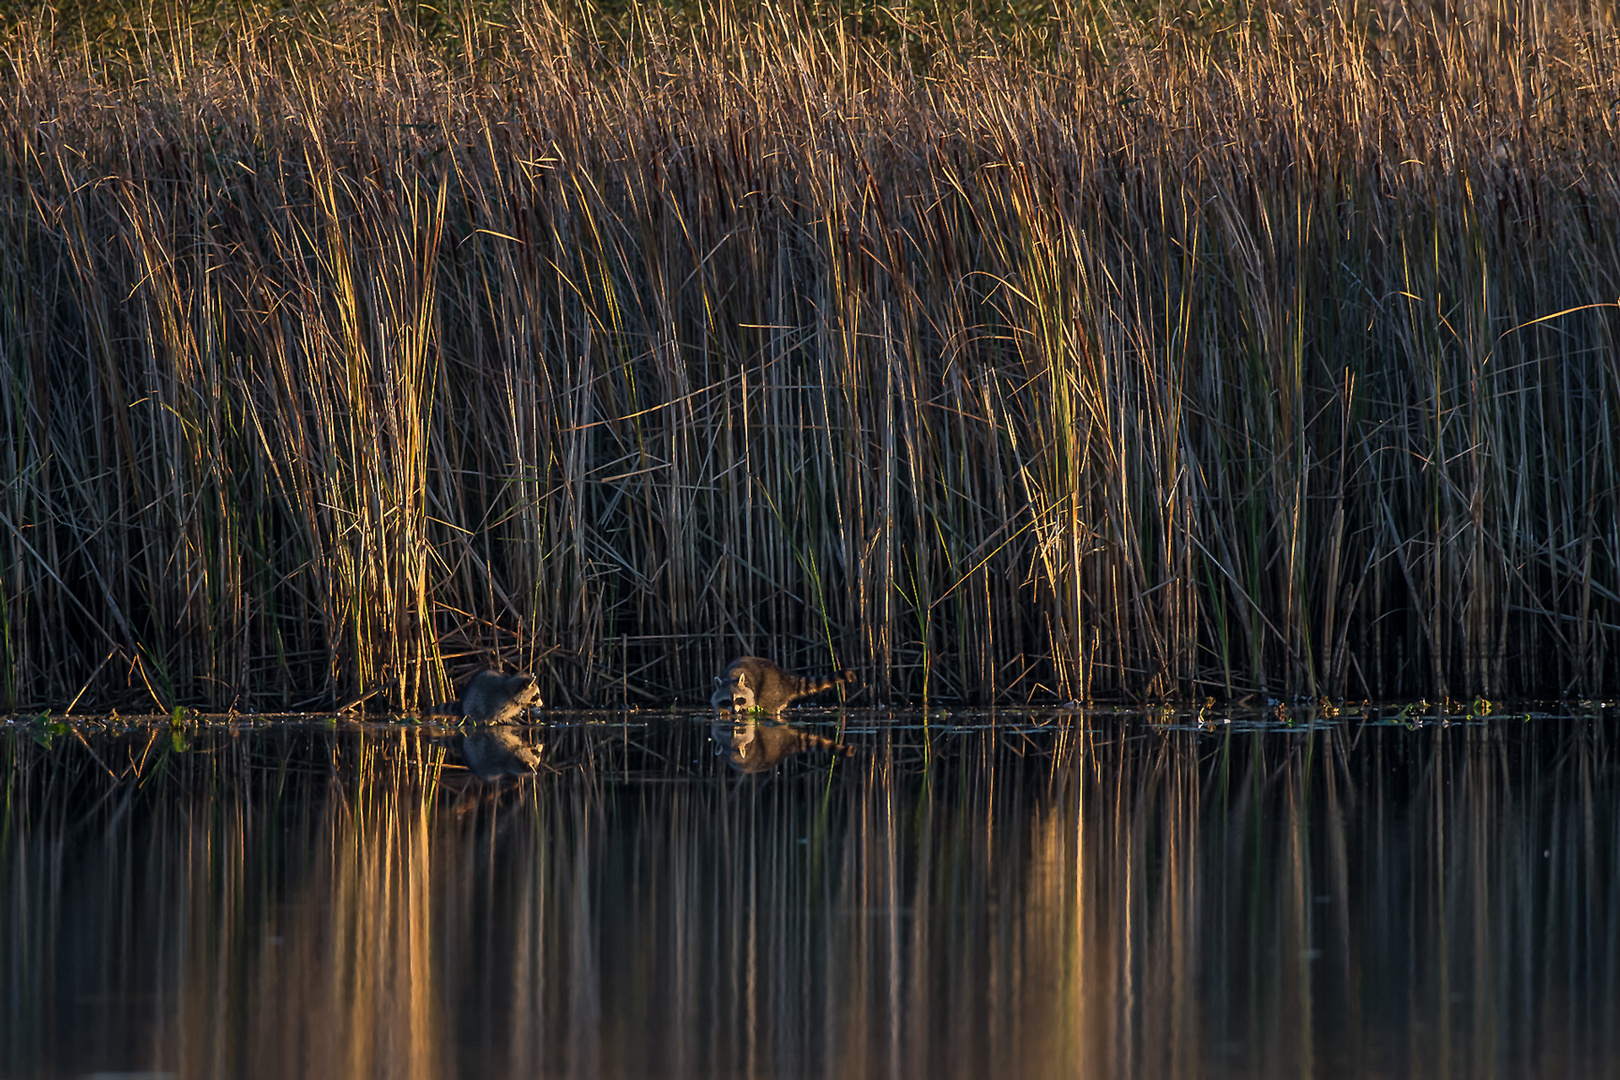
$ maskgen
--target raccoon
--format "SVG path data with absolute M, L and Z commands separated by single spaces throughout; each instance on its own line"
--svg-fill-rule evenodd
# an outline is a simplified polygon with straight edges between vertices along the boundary
M 711 697 L 711 705 L 718 711 L 739 713 L 758 708 L 773 716 L 795 700 L 835 687 L 840 683 L 854 683 L 855 673 L 846 670 L 831 679 L 808 679 L 790 674 L 771 661 L 758 657 L 746 656 L 734 660 L 726 669 L 724 675 L 714 679 L 715 689 Z
M 462 754 L 468 768 L 479 780 L 487 783 L 498 782 L 505 777 L 520 777 L 534 773 L 544 748 L 540 745 L 531 746 L 524 743 L 514 727 L 505 724 L 472 731 L 462 737 L 461 744 Z
M 753 773 L 766 771 L 790 756 L 810 749 L 829 749 L 837 756 L 850 757 L 856 752 L 852 746 L 777 721 L 759 722 L 748 720 L 733 722 L 718 721 L 712 725 L 712 735 L 719 748 L 717 752 L 725 754 L 730 764 L 740 772 Z
M 491 669 L 484 669 L 474 674 L 463 689 L 459 702 L 436 706 L 429 712 L 458 714 L 476 723 L 500 724 L 509 722 L 521 715 L 527 708 L 542 706 L 535 676 L 525 673 L 507 676 Z

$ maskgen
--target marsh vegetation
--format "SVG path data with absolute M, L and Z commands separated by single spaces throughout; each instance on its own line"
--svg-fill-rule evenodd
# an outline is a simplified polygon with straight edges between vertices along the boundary
M 0 704 L 18 707 L 328 708 L 364 695 L 396 709 L 447 698 L 446 665 L 497 658 L 538 673 L 548 702 L 696 703 L 729 657 L 762 652 L 797 670 L 855 669 L 870 702 L 927 699 L 994 703 L 1132 696 L 1594 694 L 1615 689 L 1620 608 L 1616 332 L 1620 320 L 1620 31 L 1611 6 L 1574 0 L 1257 2 L 1179 11 L 1160 5 L 1059 5 L 989 23 L 939 5 L 862 10 L 722 2 L 685 9 L 512 5 L 148 8 L 37 6 L 7 24 L 0 64 Z

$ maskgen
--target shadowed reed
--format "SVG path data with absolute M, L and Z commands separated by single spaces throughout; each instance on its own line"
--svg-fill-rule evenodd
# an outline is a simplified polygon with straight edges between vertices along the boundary
M 1072 18 L 999 27 L 898 15 L 886 34 L 766 5 L 685 20 L 632 14 L 611 34 L 576 10 L 453 17 L 432 36 L 393 12 L 142 20 L 100 38 L 48 16 L 11 29 L 0 80 L 0 703 L 312 708 L 358 698 L 397 708 L 446 697 L 447 668 L 498 659 L 536 674 L 554 703 L 701 700 L 727 657 L 758 652 L 796 669 L 854 668 L 870 702 L 928 697 L 992 702 L 1152 694 L 1545 694 L 1613 690 L 1620 607 L 1615 329 L 1620 326 L 1620 34 L 1603 4 L 1386 3 L 1253 6 L 1226 23 L 1106 22 L 1077 7 Z

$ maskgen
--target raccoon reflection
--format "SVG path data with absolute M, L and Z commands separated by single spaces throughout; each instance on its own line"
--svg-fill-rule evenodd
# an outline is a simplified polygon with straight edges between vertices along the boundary
M 524 743 L 517 730 L 511 725 L 504 724 L 472 730 L 461 738 L 461 751 L 468 769 L 481 781 L 488 783 L 497 782 L 508 777 L 521 777 L 535 773 L 543 751 L 543 745 L 529 745 Z
M 846 670 L 829 679 L 810 679 L 791 674 L 770 660 L 752 656 L 745 656 L 730 662 L 723 675 L 714 679 L 715 689 L 711 696 L 711 706 L 721 712 L 744 713 L 758 708 L 774 717 L 794 701 L 855 680 L 854 673 Z
M 711 733 L 720 750 L 734 768 L 745 773 L 755 773 L 768 770 L 789 757 L 808 750 L 825 749 L 840 757 L 852 757 L 854 747 L 778 721 L 739 720 L 731 721 L 718 720 L 712 725 Z

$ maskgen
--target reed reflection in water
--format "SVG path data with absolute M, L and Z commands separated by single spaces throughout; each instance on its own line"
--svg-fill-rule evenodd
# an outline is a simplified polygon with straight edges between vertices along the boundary
M 1304 729 L 1155 727 L 1142 716 L 915 717 L 809 711 L 808 730 L 831 737 L 841 715 L 855 758 L 813 749 L 757 774 L 738 773 L 706 718 L 562 716 L 521 736 L 547 748 L 538 773 L 485 785 L 460 766 L 459 735 L 406 725 L 200 726 L 178 743 L 166 727 L 0 727 L 0 1075 L 29 1078 L 139 1069 L 188 1076 L 1139 1076 L 1594 1075 L 1615 1071 L 1620 902 L 1615 759 L 1606 719 L 1570 717 L 1417 728 L 1356 722 Z

